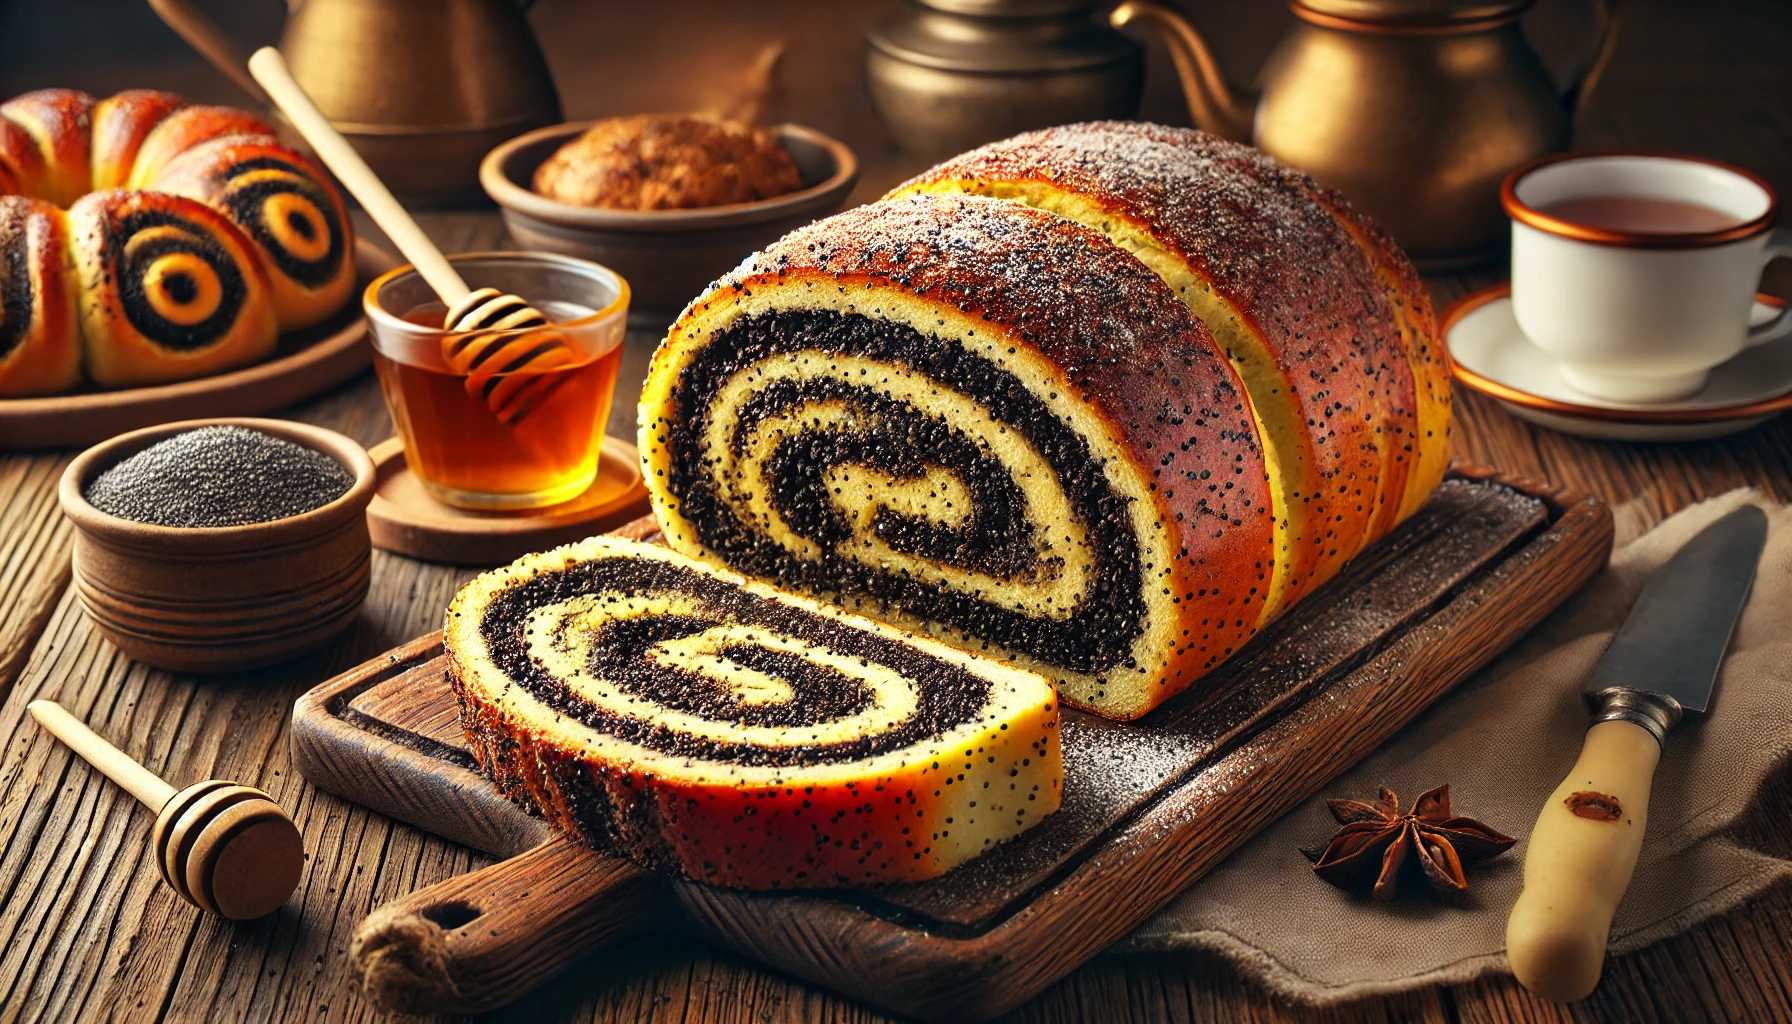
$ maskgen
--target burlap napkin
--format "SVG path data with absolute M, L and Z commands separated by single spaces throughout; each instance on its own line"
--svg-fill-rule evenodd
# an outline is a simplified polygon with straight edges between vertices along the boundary
M 1608 569 L 1499 660 L 1446 697 L 1365 761 L 1253 839 L 1121 944 L 1121 950 L 1210 949 L 1278 993 L 1304 1002 L 1324 1003 L 1429 985 L 1459 983 L 1506 967 L 1503 936 L 1507 913 L 1519 893 L 1526 837 L 1542 803 L 1576 758 L 1588 721 L 1578 690 L 1650 574 L 1698 530 L 1742 503 L 1760 504 L 1770 512 L 1770 534 L 1751 597 L 1724 663 L 1709 718 L 1684 724 L 1672 735 L 1656 776 L 1645 843 L 1636 872 L 1614 921 L 1610 950 L 1621 954 L 1685 930 L 1792 874 L 1792 864 L 1738 845 L 1726 833 L 1770 775 L 1787 764 L 1792 744 L 1792 507 L 1771 506 L 1752 491 L 1735 491 L 1684 510 L 1627 544 L 1625 527 L 1641 510 L 1618 508 L 1619 546 Z M 1320 883 L 1297 848 L 1325 841 L 1336 827 L 1323 802 L 1326 796 L 1372 800 L 1379 786 L 1389 785 L 1406 805 L 1420 793 L 1447 780 L 1456 812 L 1478 818 L 1521 841 L 1500 857 L 1468 870 L 1471 891 L 1464 907 L 1442 907 L 1413 892 L 1385 905 Z

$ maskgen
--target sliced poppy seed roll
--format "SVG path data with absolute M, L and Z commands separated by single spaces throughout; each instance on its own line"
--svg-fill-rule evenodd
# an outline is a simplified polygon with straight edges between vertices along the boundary
M 870 885 L 932 878 L 1036 823 L 1059 806 L 1062 774 L 1056 697 L 1047 679 L 745 580 L 661 547 L 596 536 L 483 575 L 465 586 L 449 607 L 444 640 L 464 727 L 481 767 L 508 793 L 593 845 L 712 884 L 759 889 Z
M 1135 718 L 1191 684 L 1250 638 L 1261 617 L 1273 561 L 1269 489 L 1256 427 L 1236 375 L 1208 333 L 1161 280 L 1094 230 L 1018 204 L 965 196 L 920 196 L 854 209 L 795 232 L 749 260 L 687 308 L 656 355 L 640 402 L 640 448 L 658 520 L 676 549 L 1049 675 L 1066 702 L 1115 718 Z
M 1334 575 L 1344 563 L 1425 501 L 1447 470 L 1450 372 L 1422 287 L 1405 256 L 1341 197 L 1255 149 L 1193 130 L 1133 122 L 1095 122 L 1044 129 L 985 146 L 932 168 L 891 194 L 965 193 L 1006 199 L 1045 209 L 1100 231 L 1164 279 L 1219 341 L 1242 379 L 1263 433 L 1277 510 L 1276 571 L 1264 617 L 1273 617 Z

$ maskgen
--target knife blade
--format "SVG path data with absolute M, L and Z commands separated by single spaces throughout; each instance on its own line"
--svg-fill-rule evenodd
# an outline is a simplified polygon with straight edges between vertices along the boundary
M 1710 525 L 1683 546 L 1648 582 L 1582 690 L 1594 715 L 1578 761 L 1543 806 L 1526 848 L 1523 889 L 1508 920 L 1507 949 L 1514 975 L 1531 991 L 1558 1002 L 1574 1002 L 1591 994 L 1599 979 L 1612 918 L 1634 871 L 1645 829 L 1653 774 L 1669 734 L 1686 713 L 1701 714 L 1708 710 L 1723 656 L 1750 591 L 1768 529 L 1764 511 L 1745 505 Z

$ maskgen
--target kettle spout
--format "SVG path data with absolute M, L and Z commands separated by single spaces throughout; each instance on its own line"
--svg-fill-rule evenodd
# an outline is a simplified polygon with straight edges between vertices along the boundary
M 1202 36 L 1186 18 L 1164 4 L 1147 0 L 1125 0 L 1110 14 L 1110 23 L 1117 28 L 1136 22 L 1143 24 L 1165 44 L 1173 58 L 1193 122 L 1201 129 L 1237 141 L 1250 142 L 1257 95 L 1236 90 L 1229 84 Z

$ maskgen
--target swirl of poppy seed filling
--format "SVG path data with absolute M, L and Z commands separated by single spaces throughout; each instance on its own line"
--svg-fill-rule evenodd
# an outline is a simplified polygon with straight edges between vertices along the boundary
M 128 320 L 143 336 L 164 347 L 179 350 L 196 350 L 213 344 L 230 332 L 249 294 L 242 267 L 238 265 L 229 249 L 209 235 L 209 229 L 172 214 L 155 211 L 137 211 L 126 216 L 110 228 L 103 242 L 106 262 L 117 273 L 119 303 Z M 218 281 L 220 296 L 216 310 L 204 320 L 190 326 L 174 323 L 158 313 L 145 292 L 144 276 L 159 258 L 178 253 L 196 256 L 211 268 Z
M 28 254 L 29 211 L 23 199 L 0 206 L 0 359 L 6 358 L 22 341 L 32 325 L 33 307 L 33 291 Z
M 972 351 L 901 324 L 830 310 L 786 310 L 740 318 L 712 338 L 684 369 L 672 397 L 682 439 L 674 445 L 666 483 L 705 547 L 739 571 L 814 593 L 869 598 L 913 616 L 1077 672 L 1100 673 L 1128 664 L 1146 620 L 1140 549 L 1125 498 L 1113 489 L 1085 440 L 1011 373 Z M 750 466 L 770 493 L 745 496 L 770 507 L 761 514 L 742 510 L 743 487 L 728 467 Z M 1005 457 L 970 429 L 980 423 L 1017 436 L 1025 451 L 1005 442 Z M 899 396 L 887 386 L 890 374 L 917 379 L 924 394 Z M 868 498 L 856 511 L 841 508 L 839 494 L 856 481 Z M 723 429 L 725 453 L 704 442 L 720 416 L 733 418 Z M 779 373 L 809 361 L 826 368 Z M 1035 495 L 1025 494 L 1016 477 L 1034 484 Z
M 243 160 L 232 165 L 222 175 L 231 183 L 216 203 L 231 212 L 236 222 L 261 244 L 279 271 L 299 284 L 312 288 L 322 288 L 334 278 L 345 257 L 344 232 L 328 194 L 295 163 L 267 157 Z M 312 260 L 303 259 L 285 244 L 276 228 L 268 223 L 266 206 L 276 196 L 294 196 L 306 202 L 306 212 L 316 217 L 315 223 L 308 217 L 288 213 L 279 227 L 309 242 L 315 241 L 314 233 L 320 225 L 328 242 L 324 255 Z
M 604 557 L 537 574 L 508 587 L 489 602 L 477 625 L 492 661 L 507 678 L 549 707 L 595 730 L 657 752 L 706 762 L 775 767 L 846 763 L 922 743 L 979 717 L 991 701 L 988 682 L 957 666 L 890 639 L 743 591 L 727 581 L 662 561 Z M 546 663 L 543 645 L 574 653 L 573 672 Z M 682 645 L 711 636 L 723 638 L 700 649 L 700 657 L 681 662 L 675 658 Z M 763 679 L 774 694 L 742 692 L 739 675 Z M 773 736 L 787 732 L 793 742 L 731 741 L 724 735 Z M 841 738 L 827 742 L 805 742 L 803 738 L 831 732 Z M 879 705 L 895 707 L 900 714 L 879 715 Z M 680 729 L 679 722 L 696 722 L 700 729 Z M 594 700 L 598 689 L 613 696 Z

